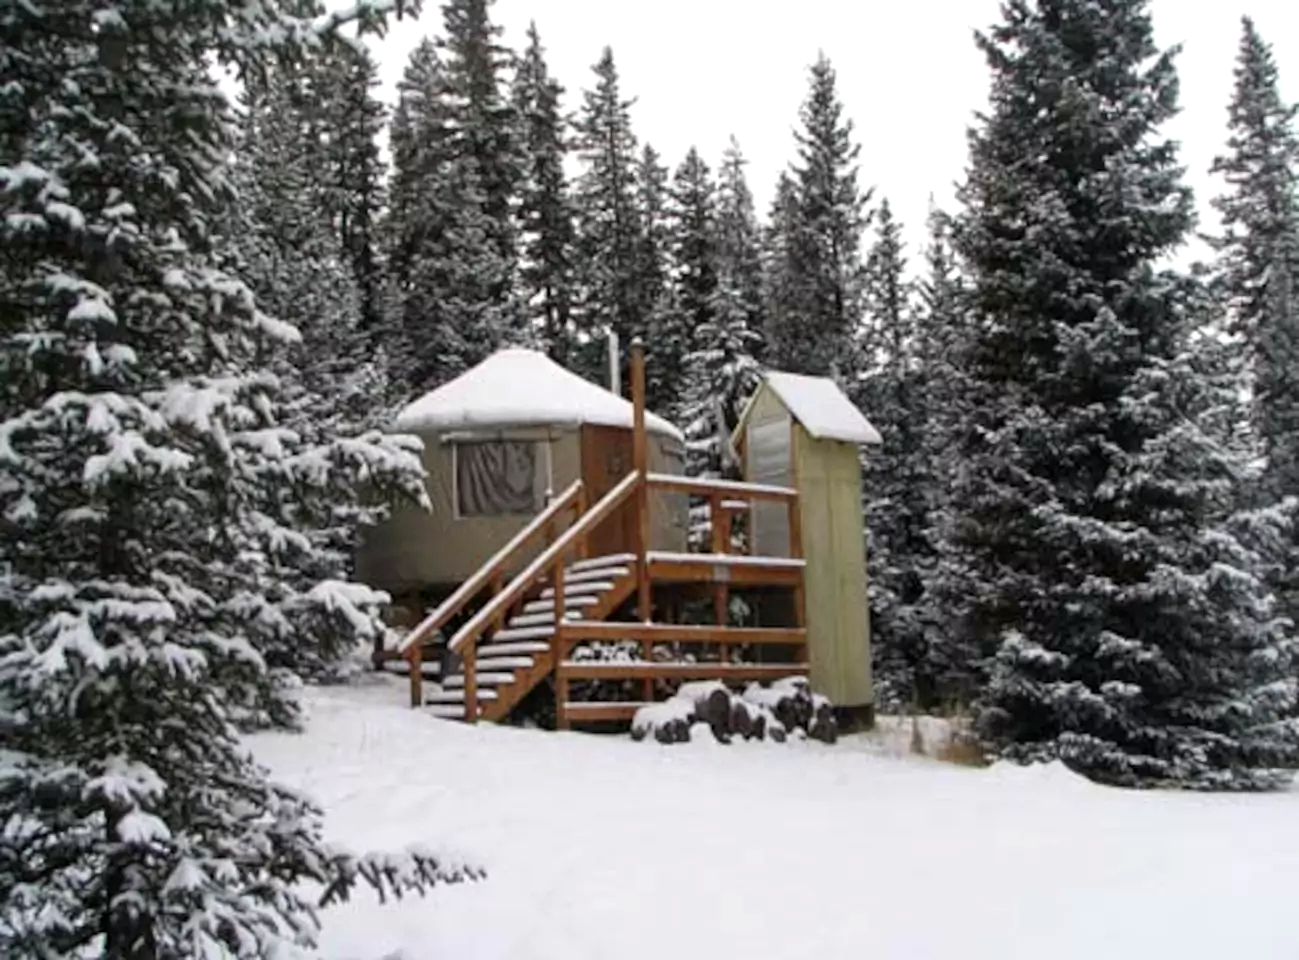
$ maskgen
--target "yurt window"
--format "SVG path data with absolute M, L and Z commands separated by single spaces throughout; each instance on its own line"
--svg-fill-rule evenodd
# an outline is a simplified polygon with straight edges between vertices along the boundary
M 528 440 L 492 440 L 488 441 L 456 441 L 451 444 L 455 490 L 456 517 L 469 517 L 536 514 L 544 505 L 547 484 L 545 455 L 541 443 Z

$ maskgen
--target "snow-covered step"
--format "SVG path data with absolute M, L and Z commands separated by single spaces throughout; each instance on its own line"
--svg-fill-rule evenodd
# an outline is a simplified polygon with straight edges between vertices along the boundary
M 549 643 L 538 641 L 514 641 L 516 642 L 487 643 L 478 645 L 478 657 L 480 661 L 484 659 L 499 656 L 522 654 L 544 653 L 548 651 L 550 647 Z
M 478 670 L 477 679 L 480 687 L 489 686 L 498 686 L 514 682 L 516 678 L 514 672 Z M 456 689 L 464 686 L 465 678 L 463 674 L 453 674 L 445 679 L 443 683 L 443 689 Z
M 630 574 L 630 568 L 625 566 L 608 566 L 588 569 L 571 573 L 566 575 L 566 583 L 574 585 L 592 581 L 612 580 Z
M 465 699 L 465 692 L 463 688 L 441 689 L 429 692 L 425 696 L 425 703 L 430 705 L 437 704 L 463 704 Z M 497 699 L 497 692 L 491 689 L 479 689 L 478 694 L 478 701 L 491 701 Z
M 597 605 L 600 599 L 596 596 L 580 594 L 575 596 L 566 591 L 565 604 L 565 609 L 571 611 L 577 608 Z M 530 601 L 523 606 L 523 614 L 529 614 L 547 612 L 553 614 L 554 602 L 553 593 L 548 599 Z
M 494 656 L 485 655 L 486 651 L 480 649 L 477 664 L 479 670 L 485 672 L 527 669 L 533 666 L 535 659 L 528 656 Z
M 553 624 L 554 618 L 553 604 L 550 610 L 534 613 L 520 614 L 511 618 L 508 624 L 508 628 L 517 628 Z M 576 621 L 582 619 L 581 612 L 567 611 L 565 617 L 566 621 Z
M 465 711 L 463 704 L 439 704 L 427 703 L 425 709 L 434 716 L 444 719 L 453 720 L 463 720 Z
M 569 565 L 567 569 L 570 573 L 576 573 L 587 570 L 611 567 L 625 566 L 633 562 L 636 557 L 632 554 L 618 554 L 605 556 L 588 558 Z
M 384 671 L 404 676 L 409 676 L 410 670 L 410 662 L 404 658 L 383 661 L 382 667 Z M 440 675 L 441 669 L 440 661 L 421 661 L 421 675 L 425 677 L 436 677 Z
M 568 594 L 576 594 L 596 595 L 605 593 L 613 589 L 616 584 L 607 580 L 594 581 L 566 584 L 566 601 Z M 554 587 L 547 587 L 541 594 L 541 599 L 550 599 L 554 597 Z
M 552 622 L 544 625 L 500 630 L 492 636 L 492 643 L 543 638 L 551 637 L 554 632 L 554 626 Z

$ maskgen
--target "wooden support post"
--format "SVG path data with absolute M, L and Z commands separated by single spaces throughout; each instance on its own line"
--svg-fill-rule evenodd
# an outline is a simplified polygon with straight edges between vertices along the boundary
M 410 704 L 412 708 L 423 706 L 422 680 L 422 643 L 416 643 L 410 649 L 408 660 L 410 667 L 409 679 L 410 695 Z
M 575 513 L 573 522 L 576 523 L 586 511 L 588 507 L 588 502 L 585 485 L 580 490 L 574 509 Z M 583 535 L 578 538 L 576 546 L 576 559 L 581 560 L 587 559 L 589 555 L 589 541 L 587 535 Z
M 557 627 L 554 639 L 554 646 L 556 651 L 555 670 L 555 696 L 556 730 L 570 730 L 570 724 L 567 707 L 568 701 L 568 687 L 569 683 L 564 665 L 567 655 L 566 645 L 564 641 L 564 626 Z
M 566 581 L 565 558 L 561 552 L 552 571 L 553 605 L 555 632 L 555 636 L 558 636 L 559 628 L 564 619 L 566 607 L 566 597 L 565 593 Z
M 468 723 L 476 724 L 478 719 L 478 698 L 476 656 L 476 643 L 471 643 L 466 646 L 463 658 L 465 718 Z
M 725 554 L 729 552 L 730 529 L 730 514 L 723 506 L 723 497 L 721 493 L 713 493 L 710 498 L 711 549 L 714 554 Z M 712 588 L 715 621 L 718 627 L 725 627 L 728 623 L 729 590 L 725 583 L 714 581 Z M 719 646 L 720 659 L 724 662 L 728 659 L 729 649 L 725 643 Z
M 644 346 L 637 338 L 631 346 L 632 386 L 634 413 L 633 464 L 638 476 L 638 483 L 635 494 L 636 516 L 637 608 L 638 618 L 643 622 L 650 622 L 652 618 L 651 583 L 647 560 L 650 532 L 648 473 L 648 447 L 645 420 L 645 398 L 646 386 Z
M 496 597 L 504 587 L 503 570 L 497 570 L 492 576 L 490 583 L 491 596 Z M 494 632 L 502 628 L 505 616 L 505 611 L 503 608 L 493 619 L 491 626 L 492 631 Z

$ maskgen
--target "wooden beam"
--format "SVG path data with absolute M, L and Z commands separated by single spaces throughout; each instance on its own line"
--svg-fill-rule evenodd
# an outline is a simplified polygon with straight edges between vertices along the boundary
M 739 680 L 771 680 L 791 676 L 808 674 L 808 664 L 804 662 L 750 664 L 746 663 L 654 662 L 650 663 L 634 661 L 617 662 L 567 661 L 562 664 L 565 675 L 571 679 L 599 680 L 654 679 L 691 680 L 696 679 Z
M 722 643 L 732 645 L 802 645 L 806 643 L 806 630 L 802 628 L 736 627 L 650 623 L 629 623 L 574 621 L 563 625 L 564 644 L 557 645 L 562 654 L 575 644 L 592 641 L 649 641 L 653 643 Z
M 567 632 L 566 626 L 561 622 L 556 628 L 552 643 L 555 660 L 555 689 L 554 693 L 556 713 L 556 730 L 566 730 L 570 729 L 568 705 L 569 682 L 563 663 Z
M 770 500 L 785 501 L 798 496 L 794 488 L 734 481 L 679 476 L 670 474 L 650 473 L 647 479 L 652 488 L 710 498 L 713 493 L 722 493 L 726 499 L 741 500 Z
M 417 644 L 408 651 L 407 657 L 411 665 L 409 678 L 410 698 L 410 704 L 412 708 L 422 707 L 423 703 L 422 682 L 422 660 L 423 644 Z
M 708 584 L 721 581 L 732 586 L 796 586 L 802 582 L 803 566 L 735 565 L 716 563 L 706 559 L 692 560 L 655 560 L 650 565 L 650 578 L 656 582 Z
M 471 724 L 476 724 L 478 720 L 478 693 L 476 659 L 477 651 L 475 645 L 470 645 L 463 654 L 462 663 L 464 682 L 465 720 Z
M 650 529 L 648 486 L 648 445 L 645 421 L 646 387 L 644 345 L 637 339 L 631 344 L 631 367 L 634 422 L 633 427 L 633 466 L 638 478 L 636 494 L 636 540 L 638 615 L 642 621 L 649 622 L 652 615 L 652 597 L 646 557 L 649 549 Z
M 651 705 L 647 702 L 632 701 L 616 702 L 596 702 L 578 701 L 567 704 L 565 723 L 630 720 L 641 707 Z

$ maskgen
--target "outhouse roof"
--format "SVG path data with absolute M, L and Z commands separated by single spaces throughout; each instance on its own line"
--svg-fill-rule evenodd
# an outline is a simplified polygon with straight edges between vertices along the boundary
M 772 390 L 794 418 L 816 439 L 828 439 L 858 444 L 880 444 L 882 439 L 878 431 L 849 399 L 832 379 L 772 370 L 764 374 L 764 386 Z M 736 433 L 743 429 L 757 399 L 757 392 L 741 414 Z

